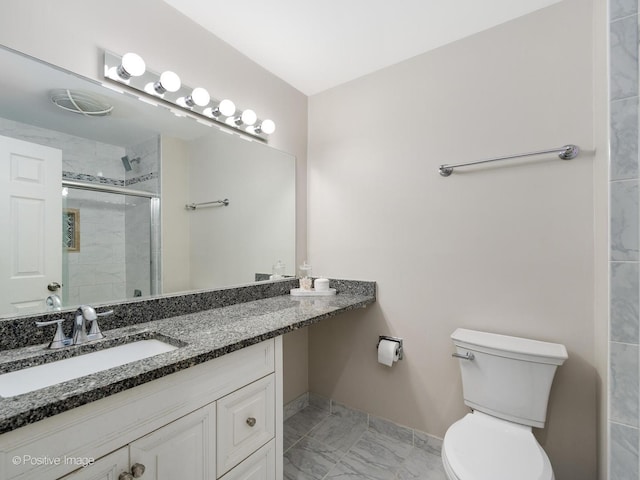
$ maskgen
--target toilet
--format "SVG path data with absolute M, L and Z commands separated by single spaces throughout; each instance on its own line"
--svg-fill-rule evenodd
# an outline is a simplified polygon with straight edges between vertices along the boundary
M 459 358 L 462 380 L 464 401 L 473 411 L 449 427 L 445 435 L 442 448 L 442 459 L 447 478 L 453 480 L 554 480 L 553 470 L 548 457 L 533 435 L 532 427 L 543 428 L 545 424 L 548 399 L 555 371 L 568 357 L 565 345 L 458 328 L 451 336 L 457 352 L 452 355 Z

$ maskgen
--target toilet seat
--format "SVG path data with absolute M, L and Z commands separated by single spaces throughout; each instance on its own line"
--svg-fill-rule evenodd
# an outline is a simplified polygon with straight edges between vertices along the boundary
M 531 428 L 493 417 L 476 411 L 467 415 L 452 425 L 445 434 L 442 450 L 442 457 L 445 470 L 450 480 L 554 480 L 552 468 L 548 457 L 533 435 Z

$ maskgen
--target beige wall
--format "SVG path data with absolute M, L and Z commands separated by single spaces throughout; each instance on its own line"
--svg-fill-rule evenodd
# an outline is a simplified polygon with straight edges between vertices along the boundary
M 594 6 L 594 135 L 596 150 L 596 160 L 594 166 L 594 194 L 595 282 L 594 307 L 595 365 L 597 374 L 596 385 L 598 404 L 597 443 L 598 451 L 598 480 L 608 480 L 607 466 L 608 444 L 608 405 L 609 289 L 609 156 L 609 130 L 608 41 L 608 2 L 595 1 Z
M 594 161 L 599 176 L 606 167 L 606 156 L 594 157 L 593 3 L 569 0 L 309 98 L 309 260 L 319 274 L 378 281 L 379 300 L 373 307 L 312 326 L 309 338 L 309 390 L 394 421 L 440 436 L 464 413 L 458 364 L 450 356 L 453 349 L 449 336 L 457 326 L 566 344 L 570 357 L 555 377 L 546 429 L 535 432 L 553 462 L 557 480 L 596 479 L 596 382 L 594 333 L 594 183 Z M 458 170 L 449 179 L 439 176 L 437 166 L 558 146 L 568 143 L 580 144 L 584 152 L 574 161 L 562 162 L 554 156 Z M 376 363 L 375 344 L 380 333 L 404 337 L 406 358 L 390 369 Z
M 296 169 L 297 185 L 296 244 L 298 259 L 306 259 L 306 195 L 307 97 L 245 57 L 225 43 L 176 11 L 160 0 L 55 0 L 2 0 L 0 19 L 0 44 L 7 46 L 93 79 L 100 79 L 103 49 L 124 53 L 131 50 L 141 55 L 152 69 L 174 68 L 187 84 L 204 86 L 217 98 L 231 98 L 241 108 L 252 108 L 261 115 L 274 119 L 278 127 L 269 142 L 277 148 L 291 153 L 297 157 Z M 295 371 L 299 371 L 298 366 L 306 364 L 306 332 L 293 338 L 284 336 L 285 365 L 290 363 Z M 296 377 L 296 384 L 291 385 L 285 380 L 285 402 L 307 390 L 306 371 Z
M 161 213 L 162 243 L 161 248 L 162 292 L 180 292 L 192 289 L 190 269 L 191 242 L 185 241 L 185 232 L 189 232 L 189 213 L 184 207 L 185 199 L 189 199 L 189 167 L 188 146 L 183 140 L 162 136 L 161 143 L 162 174 L 161 179 L 162 204 Z

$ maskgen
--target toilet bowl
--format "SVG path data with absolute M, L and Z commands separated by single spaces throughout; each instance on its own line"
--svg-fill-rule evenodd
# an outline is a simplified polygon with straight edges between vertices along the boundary
M 445 435 L 442 448 L 442 460 L 448 480 L 554 480 L 554 474 L 548 456 L 533 435 L 532 427 L 543 428 L 545 424 L 548 399 L 555 371 L 567 358 L 566 349 L 563 345 L 458 328 L 451 336 L 456 349 L 453 356 L 458 357 L 462 378 L 464 402 L 473 411 L 449 427 Z
M 554 480 L 553 471 L 548 457 L 533 435 L 530 427 L 512 423 L 478 412 L 468 414 L 449 428 L 444 438 L 442 450 L 442 460 L 448 480 Z

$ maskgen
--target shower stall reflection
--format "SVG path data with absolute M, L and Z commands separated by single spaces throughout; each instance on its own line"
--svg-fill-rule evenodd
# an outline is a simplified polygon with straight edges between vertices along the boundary
M 63 305 L 92 304 L 152 295 L 159 293 L 158 269 L 159 199 L 151 194 L 140 196 L 128 195 L 115 189 L 108 191 L 90 190 L 66 185 L 63 194 L 63 284 L 62 295 Z

